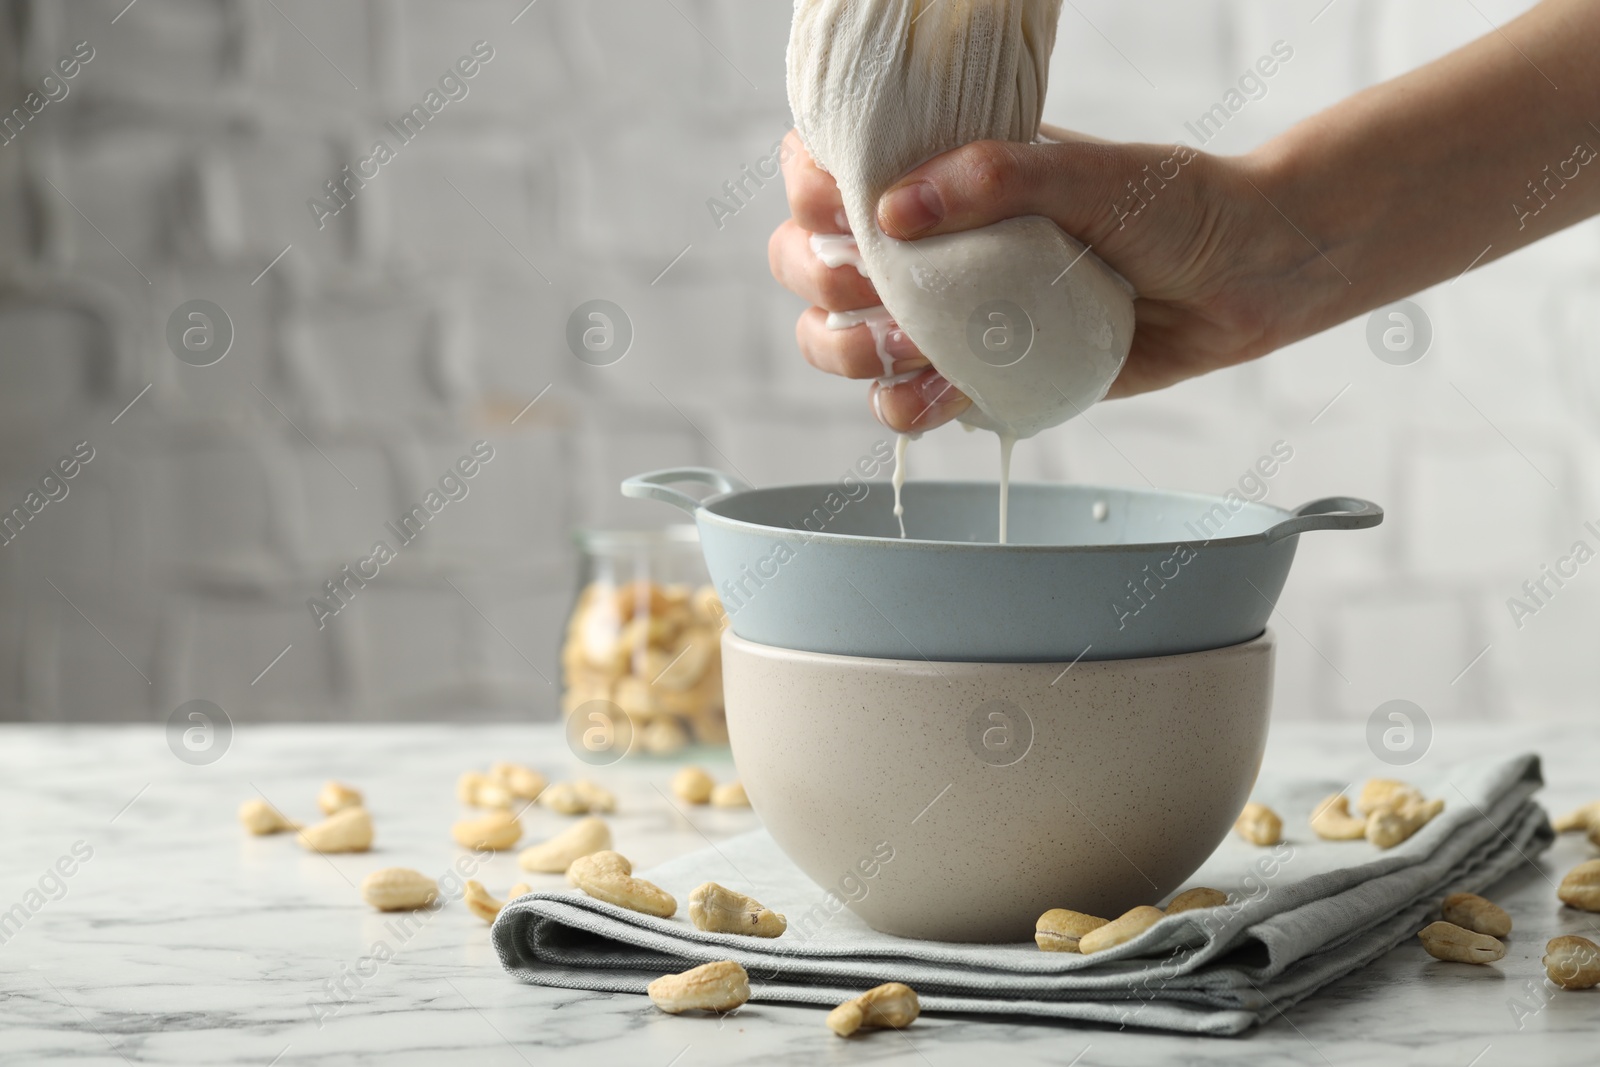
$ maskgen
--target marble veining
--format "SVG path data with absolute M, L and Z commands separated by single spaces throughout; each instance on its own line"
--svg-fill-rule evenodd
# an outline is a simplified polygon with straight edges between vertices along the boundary
M 1402 946 L 1242 1039 L 1199 1038 L 984 1018 L 924 1017 L 910 1030 L 842 1042 L 824 1030 L 820 1010 L 755 1003 L 725 1018 L 669 1018 L 641 997 L 526 987 L 501 972 L 482 922 L 456 903 L 427 914 L 402 937 L 354 889 L 366 871 L 397 864 L 441 874 L 467 855 L 449 840 L 456 775 L 497 758 L 519 759 L 556 776 L 594 776 L 619 792 L 615 837 L 641 868 L 752 828 L 757 817 L 744 811 L 677 811 L 665 798 L 674 762 L 645 761 L 595 769 L 573 760 L 555 726 L 241 726 L 222 760 L 200 768 L 177 761 L 157 728 L 0 726 L 0 1063 L 403 1064 L 620 1064 L 655 1067 L 761 1062 L 764 1067 L 858 1062 L 937 1065 L 974 1063 L 1327 1065 L 1409 1063 L 1459 1067 L 1594 1064 L 1600 993 L 1552 993 L 1539 963 L 1544 941 L 1560 932 L 1599 936 L 1600 919 L 1559 908 L 1552 882 L 1594 850 L 1571 834 L 1492 892 L 1517 923 L 1505 961 L 1487 969 L 1432 961 L 1415 945 Z M 1529 746 L 1546 757 L 1545 805 L 1556 811 L 1600 796 L 1600 744 L 1591 725 L 1492 728 L 1451 724 L 1438 730 L 1427 764 Z M 289 837 L 249 838 L 233 818 L 240 801 L 262 794 L 296 818 L 313 819 L 315 789 L 331 776 L 363 788 L 377 824 L 377 846 L 367 855 L 324 857 L 304 852 Z M 1362 724 L 1275 726 L 1266 765 L 1352 779 L 1386 772 L 1366 750 Z M 522 876 L 511 852 L 488 860 L 474 876 L 499 894 Z M 562 828 L 563 817 L 537 810 L 524 817 L 530 840 Z M 374 945 L 387 939 L 393 957 L 371 964 Z M 706 764 L 720 779 L 734 773 L 724 757 Z

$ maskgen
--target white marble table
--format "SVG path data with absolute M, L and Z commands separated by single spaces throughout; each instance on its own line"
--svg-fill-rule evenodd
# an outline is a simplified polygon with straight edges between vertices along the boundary
M 552 726 L 239 727 L 224 758 L 208 767 L 180 763 L 157 728 L 0 726 L 0 970 L 0 1062 L 283 1064 L 341 1063 L 612 1064 L 645 1067 L 761 1062 L 771 1067 L 825 1063 L 1276 1064 L 1591 1065 L 1600 1060 L 1600 991 L 1550 995 L 1538 961 L 1545 939 L 1588 922 L 1558 908 L 1551 880 L 1592 852 L 1571 836 L 1493 893 L 1517 921 L 1511 951 L 1500 965 L 1482 968 L 1435 963 L 1415 945 L 1406 945 L 1244 1038 L 1215 1039 L 973 1018 L 925 1017 L 903 1035 L 882 1033 L 846 1043 L 830 1035 L 816 1009 L 754 1004 L 725 1019 L 663 1016 L 643 997 L 559 991 L 520 985 L 502 974 L 482 923 L 456 904 L 439 910 L 376 973 L 358 973 L 374 941 L 392 936 L 354 889 L 366 871 L 395 864 L 439 873 L 465 854 L 448 839 L 457 773 L 504 756 L 565 776 L 581 770 Z M 641 867 L 755 826 L 754 813 L 700 810 L 689 825 L 660 796 L 674 764 L 652 760 L 594 772 L 621 794 L 616 839 Z M 1546 756 L 1547 807 L 1561 808 L 1600 796 L 1600 744 L 1592 724 L 1508 731 L 1439 723 L 1429 763 L 1528 747 Z M 291 814 L 312 817 L 315 791 L 330 776 L 364 788 L 379 831 L 375 852 L 326 858 L 303 852 L 289 837 L 249 838 L 234 821 L 238 802 L 262 793 Z M 1270 743 L 1268 764 L 1354 778 L 1383 770 L 1367 752 L 1360 723 L 1335 726 L 1279 726 Z M 479 879 L 501 894 L 520 877 L 510 853 L 488 864 Z M 530 839 L 563 825 L 560 817 L 537 810 L 526 817 Z M 333 1015 L 326 1008 L 328 982 L 342 981 L 349 995 Z M 732 774 L 725 757 L 713 773 Z

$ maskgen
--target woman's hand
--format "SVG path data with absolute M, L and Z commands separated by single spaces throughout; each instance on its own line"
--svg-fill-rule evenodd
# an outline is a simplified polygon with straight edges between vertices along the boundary
M 1305 333 L 1293 307 L 1315 301 L 1315 292 L 1286 296 L 1296 285 L 1310 289 L 1344 283 L 1267 200 L 1272 183 L 1266 165 L 1250 157 L 1213 157 L 1179 146 L 1105 144 L 1052 128 L 1045 133 L 1060 143 L 978 142 L 926 162 L 887 191 L 879 202 L 878 226 L 891 237 L 908 240 L 981 227 L 1012 217 L 1040 214 L 1053 220 L 1132 282 L 1138 294 L 1133 348 L 1110 397 L 1139 394 L 1261 355 Z M 793 217 L 776 230 L 768 247 L 772 271 L 780 282 L 815 305 L 801 316 L 796 335 L 805 358 L 819 369 L 857 379 L 878 379 L 884 372 L 868 327 L 828 330 L 826 313 L 872 307 L 880 302 L 870 283 L 850 265 L 828 270 L 810 249 L 811 233 L 848 233 L 838 189 L 790 132 L 785 177 Z M 958 416 L 971 402 L 942 379 L 905 335 L 896 329 L 886 340 L 896 373 L 923 370 L 912 379 L 887 388 L 874 383 L 874 410 L 889 427 L 903 431 L 929 429 Z

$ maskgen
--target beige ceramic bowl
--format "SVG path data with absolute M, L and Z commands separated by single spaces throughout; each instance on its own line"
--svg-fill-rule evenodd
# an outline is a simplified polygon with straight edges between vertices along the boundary
M 1228 832 L 1256 780 L 1267 735 L 1275 643 L 1270 630 L 1250 642 L 1215 650 L 1167 657 L 1055 664 L 894 661 L 800 652 L 759 645 L 725 633 L 723 672 L 732 754 L 752 802 L 779 846 L 817 883 L 853 900 L 852 909 L 875 929 L 900 936 L 951 941 L 1025 941 L 1044 910 L 1061 907 L 1111 918 L 1136 905 L 1158 903 L 1198 868 Z

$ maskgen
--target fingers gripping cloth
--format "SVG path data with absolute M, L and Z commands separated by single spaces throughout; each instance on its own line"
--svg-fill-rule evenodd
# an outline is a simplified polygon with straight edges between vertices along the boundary
M 1013 437 L 1026 437 L 1071 418 L 1103 397 L 1127 356 L 1134 325 L 1131 286 L 1049 219 L 1033 215 L 955 234 L 905 241 L 878 229 L 875 206 L 882 193 L 914 167 L 939 154 L 979 140 L 1034 141 L 1038 133 L 1061 0 L 797 0 L 787 58 L 789 98 L 797 129 L 816 163 L 835 178 L 868 275 L 890 313 L 942 375 L 975 401 L 962 420 Z

